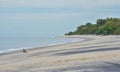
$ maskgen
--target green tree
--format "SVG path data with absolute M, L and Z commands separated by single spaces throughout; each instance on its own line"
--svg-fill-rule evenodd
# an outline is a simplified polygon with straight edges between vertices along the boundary
M 81 34 L 90 34 L 103 35 L 120 35 L 120 18 L 109 18 L 105 19 L 98 19 L 96 23 L 96 24 L 87 23 L 84 25 L 79 26 L 76 28 L 78 29 L 73 32 L 66 33 L 65 35 L 73 35 L 78 34 L 76 35 Z
M 106 23 L 106 19 L 99 19 L 97 20 L 97 24 L 98 24 L 102 25 Z

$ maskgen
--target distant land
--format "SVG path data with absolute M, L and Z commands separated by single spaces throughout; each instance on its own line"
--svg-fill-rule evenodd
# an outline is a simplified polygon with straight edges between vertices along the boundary
M 65 35 L 86 35 L 90 34 L 99 35 L 120 35 L 120 18 L 108 18 L 104 19 L 97 19 L 96 24 L 88 23 L 85 24 L 77 27 L 77 31 L 76 29 L 75 31 L 66 33 Z

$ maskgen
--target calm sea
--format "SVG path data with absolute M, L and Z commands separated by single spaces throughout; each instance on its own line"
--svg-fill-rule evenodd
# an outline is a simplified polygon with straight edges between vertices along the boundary
M 74 42 L 82 41 L 85 39 L 75 38 L 66 38 L 52 37 L 0 37 L 0 53 L 6 52 L 13 51 L 25 48 L 25 49 L 30 48 L 40 47 L 49 46 L 61 44 L 69 43 Z

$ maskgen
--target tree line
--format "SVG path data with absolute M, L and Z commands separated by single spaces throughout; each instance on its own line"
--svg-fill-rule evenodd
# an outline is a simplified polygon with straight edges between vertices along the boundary
M 75 31 L 66 33 L 65 35 L 85 35 L 89 34 L 102 35 L 120 35 L 120 18 L 107 18 L 105 19 L 98 19 L 96 22 L 96 24 L 88 23 L 87 23 L 84 25 L 78 26 L 76 30 Z

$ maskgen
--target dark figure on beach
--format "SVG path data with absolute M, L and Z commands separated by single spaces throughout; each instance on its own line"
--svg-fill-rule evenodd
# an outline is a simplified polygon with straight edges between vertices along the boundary
M 23 48 L 23 53 L 27 53 L 28 52 L 24 49 Z

